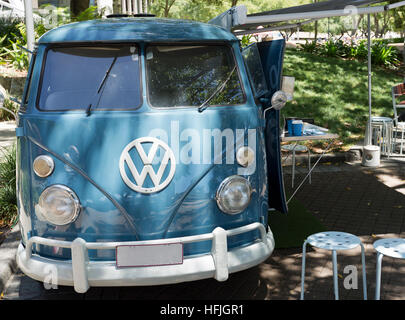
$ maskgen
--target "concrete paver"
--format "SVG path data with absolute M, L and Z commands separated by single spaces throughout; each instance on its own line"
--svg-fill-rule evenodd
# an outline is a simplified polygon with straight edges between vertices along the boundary
M 15 121 L 3 121 L 1 122 L 0 123 L 0 150 L 2 146 L 3 147 L 8 147 L 15 143 L 16 140 L 15 129 L 16 126 Z

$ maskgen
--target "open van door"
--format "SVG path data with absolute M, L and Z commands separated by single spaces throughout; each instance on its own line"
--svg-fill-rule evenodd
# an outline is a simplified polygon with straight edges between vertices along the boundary
M 265 114 L 265 129 L 267 168 L 269 195 L 269 207 L 284 213 L 288 212 L 285 194 L 283 176 L 281 163 L 280 130 L 280 110 L 270 109 Z M 257 44 L 268 89 L 268 94 L 269 101 L 275 92 L 281 90 L 282 78 L 282 71 L 285 43 L 284 39 L 262 42 Z M 265 106 L 270 108 L 270 105 Z
M 271 98 L 275 92 L 281 90 L 282 78 L 282 68 L 285 44 L 285 40 L 282 38 L 276 40 L 256 43 L 243 49 L 243 54 L 247 66 L 254 91 L 256 97 L 260 99 L 264 110 L 271 107 Z M 269 207 L 284 213 L 288 211 L 285 194 L 281 162 L 280 139 L 280 111 L 275 109 L 270 109 L 265 112 L 265 137 L 267 168 L 267 175 L 269 194 Z

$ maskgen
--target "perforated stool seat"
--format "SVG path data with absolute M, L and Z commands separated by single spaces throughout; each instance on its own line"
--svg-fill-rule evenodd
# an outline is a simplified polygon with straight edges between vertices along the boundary
M 303 145 L 293 144 L 289 144 L 281 146 L 282 151 L 292 152 L 292 188 L 294 187 L 295 175 L 295 154 L 297 151 L 300 152 L 308 152 L 308 167 L 309 173 L 311 170 L 310 151 L 307 147 Z M 309 175 L 309 182 L 311 185 L 311 175 Z
M 359 246 L 361 247 L 362 268 L 363 278 L 363 295 L 365 300 L 367 300 L 367 293 L 366 276 L 364 247 L 360 239 L 356 236 L 350 233 L 333 231 L 329 231 L 327 232 L 322 232 L 311 235 L 306 239 L 303 245 L 302 267 L 301 280 L 301 300 L 305 299 L 304 298 L 305 264 L 306 254 L 306 245 L 309 244 L 314 247 L 327 250 L 332 251 L 333 276 L 335 299 L 339 300 L 337 276 L 337 251 L 342 250 L 348 250 L 353 249 Z
M 378 300 L 380 299 L 381 277 L 381 273 L 382 259 L 384 255 L 394 258 L 401 259 L 405 259 L 405 239 L 397 238 L 389 238 L 387 239 L 382 239 L 375 241 L 373 245 L 375 250 L 377 251 L 377 255 L 376 278 L 376 286 L 375 299 Z

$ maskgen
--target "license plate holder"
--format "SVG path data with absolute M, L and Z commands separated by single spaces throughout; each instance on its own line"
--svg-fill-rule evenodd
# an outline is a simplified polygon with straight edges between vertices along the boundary
M 116 246 L 116 264 L 117 268 L 134 267 L 148 267 L 157 266 L 178 265 L 183 263 L 183 243 L 167 243 L 165 244 L 127 245 Z

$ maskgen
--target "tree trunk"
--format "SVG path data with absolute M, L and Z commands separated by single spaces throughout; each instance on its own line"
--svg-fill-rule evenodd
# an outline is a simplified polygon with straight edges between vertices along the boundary
M 71 0 L 70 6 L 71 14 L 72 17 L 75 17 L 82 12 L 88 8 L 89 8 L 89 0 Z
M 315 24 L 315 28 L 314 41 L 315 45 L 317 43 L 318 33 L 318 22 L 316 19 Z M 314 3 L 317 3 L 318 1 L 319 0 L 314 0 Z
M 318 33 L 318 21 L 315 21 L 315 31 L 314 38 L 314 42 L 317 43 Z
M 169 13 L 170 10 L 176 0 L 166 0 L 165 3 L 164 13 L 164 17 L 168 17 Z
M 404 42 L 403 51 L 402 50 L 403 56 L 403 60 L 404 66 L 405 68 L 405 39 L 404 35 L 405 37 L 405 26 L 404 24 L 404 28 L 402 37 L 404 37 Z M 405 82 L 405 75 L 404 77 L 404 84 Z
M 375 28 L 375 37 L 378 38 L 380 33 L 379 26 L 379 21 L 377 15 L 378 14 L 374 14 Z
M 231 3 L 231 7 L 235 7 L 237 4 L 238 0 L 232 0 Z

